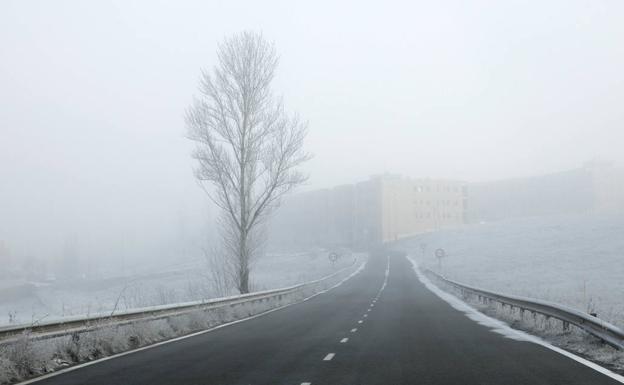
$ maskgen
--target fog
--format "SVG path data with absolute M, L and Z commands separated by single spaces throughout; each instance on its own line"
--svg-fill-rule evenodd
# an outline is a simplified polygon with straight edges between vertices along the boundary
M 184 112 L 196 94 L 200 70 L 215 65 L 217 44 L 227 35 L 243 30 L 261 31 L 268 40 L 274 41 L 281 60 L 274 86 L 288 107 L 310 122 L 305 148 L 315 155 L 304 167 L 311 179 L 299 190 L 310 190 L 365 180 L 372 174 L 393 173 L 415 177 L 449 178 L 475 182 L 536 175 L 577 168 L 590 159 L 623 162 L 624 82 L 624 3 L 620 1 L 507 1 L 365 2 L 361 1 L 269 2 L 157 2 L 3 1 L 0 7 L 0 239 L 17 260 L 55 261 L 69 249 L 98 266 L 123 269 L 156 261 L 164 263 L 201 258 L 201 249 L 214 230 L 215 212 L 192 175 L 191 145 L 185 137 Z

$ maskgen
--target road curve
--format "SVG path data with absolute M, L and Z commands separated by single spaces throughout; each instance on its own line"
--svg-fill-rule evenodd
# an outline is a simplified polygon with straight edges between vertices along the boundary
M 112 384 L 145 385 L 168 384 L 188 385 L 273 384 L 324 384 L 328 385 L 405 384 L 489 384 L 512 385 L 519 384 L 612 385 L 618 382 L 582 364 L 539 345 L 506 338 L 471 320 L 425 288 L 417 279 L 409 261 L 403 255 L 378 252 L 373 254 L 363 271 L 337 288 L 299 304 L 207 333 L 105 361 L 39 381 L 38 385 Z

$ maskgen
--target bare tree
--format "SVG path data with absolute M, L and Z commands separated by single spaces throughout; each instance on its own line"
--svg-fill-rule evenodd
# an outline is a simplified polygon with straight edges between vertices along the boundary
M 188 137 L 197 144 L 192 156 L 197 160 L 196 177 L 213 202 L 221 209 L 220 226 L 224 249 L 227 253 L 233 280 L 241 293 L 249 292 L 249 277 L 252 259 L 261 243 L 262 228 L 268 216 L 279 204 L 284 195 L 308 178 L 297 169 L 310 156 L 302 150 L 308 126 L 296 116 L 291 116 L 285 112 L 281 99 L 274 96 L 270 88 L 278 63 L 278 58 L 273 44 L 267 42 L 259 33 L 243 32 L 226 39 L 218 48 L 218 64 L 211 73 L 203 70 L 200 81 L 200 97 L 195 99 L 186 116 Z

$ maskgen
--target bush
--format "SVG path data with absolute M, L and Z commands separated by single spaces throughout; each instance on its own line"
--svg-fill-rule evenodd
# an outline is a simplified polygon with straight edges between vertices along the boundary
M 33 348 L 33 343 L 30 337 L 29 333 L 23 333 L 17 341 L 6 348 L 4 354 L 7 360 L 11 362 L 12 366 L 15 370 L 19 378 L 25 378 L 33 374 L 34 374 L 37 361 L 35 350 Z
M 14 365 L 9 359 L 5 357 L 5 352 L 0 350 L 0 384 L 4 385 L 9 383 L 14 382 L 20 379 L 17 369 Z

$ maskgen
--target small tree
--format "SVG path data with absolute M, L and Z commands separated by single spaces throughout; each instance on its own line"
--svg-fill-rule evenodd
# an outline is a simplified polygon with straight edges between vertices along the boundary
M 186 112 L 187 136 L 197 144 L 192 157 L 197 160 L 196 177 L 213 202 L 222 210 L 220 225 L 223 247 L 232 279 L 241 293 L 249 292 L 249 277 L 252 259 L 256 253 L 262 228 L 268 215 L 278 206 L 282 197 L 296 186 L 308 179 L 297 167 L 310 158 L 302 149 L 308 126 L 296 116 L 290 116 L 284 110 L 281 100 L 273 95 L 270 85 L 274 77 L 278 61 L 274 46 L 257 33 L 243 32 L 226 39 L 218 48 L 218 63 L 211 73 L 202 70 L 199 89 L 200 95 Z

